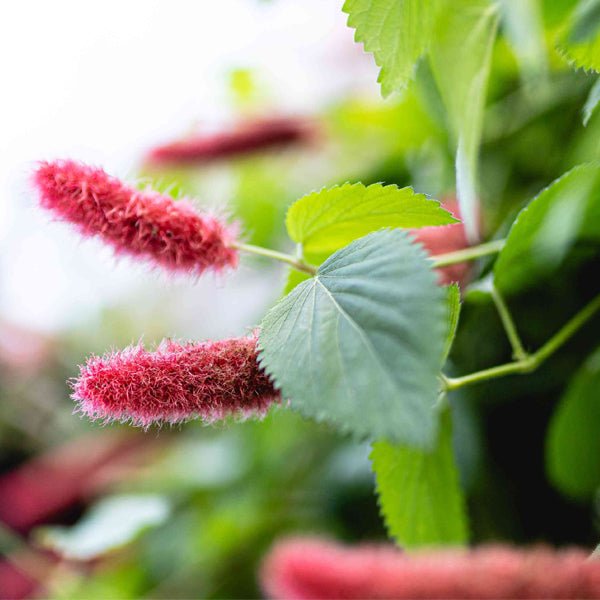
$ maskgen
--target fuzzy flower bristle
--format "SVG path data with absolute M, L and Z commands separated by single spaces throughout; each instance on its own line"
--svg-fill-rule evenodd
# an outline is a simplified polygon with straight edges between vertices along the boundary
M 145 428 L 154 423 L 179 423 L 197 417 L 209 423 L 230 416 L 263 416 L 272 404 L 280 401 L 280 396 L 258 362 L 256 336 L 211 342 L 182 344 L 165 340 L 155 352 L 148 351 L 141 345 L 100 357 L 91 357 L 80 369 L 79 377 L 74 381 L 72 398 L 78 403 L 78 410 L 92 419 L 129 422 Z
M 219 272 L 225 267 L 235 267 L 238 262 L 238 253 L 231 245 L 236 235 L 235 230 L 211 215 L 198 213 L 186 200 L 176 201 L 155 191 L 140 191 L 109 175 L 101 169 L 69 160 L 41 163 L 33 175 L 33 182 L 39 193 L 41 206 L 59 218 L 75 225 L 84 237 L 98 236 L 117 252 L 149 260 L 155 264 L 174 272 L 185 272 L 198 275 L 209 269 Z
M 600 560 L 587 560 L 587 553 L 579 549 L 555 551 L 545 547 L 522 550 L 504 546 L 490 546 L 469 550 L 447 550 L 408 555 L 389 545 L 348 547 L 317 539 L 288 539 L 277 544 L 267 558 L 261 573 L 262 586 L 268 597 L 289 600 L 311 600 L 414 599 L 477 599 L 600 598 Z

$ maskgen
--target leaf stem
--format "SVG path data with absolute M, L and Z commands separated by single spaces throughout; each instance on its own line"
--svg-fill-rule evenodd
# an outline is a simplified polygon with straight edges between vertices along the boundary
M 513 362 L 489 368 L 456 378 L 452 378 L 444 376 L 443 380 L 446 390 L 451 390 L 495 378 L 518 373 L 527 373 L 536 369 L 562 346 L 588 321 L 600 310 L 600 293 L 572 318 L 540 348 L 534 353 Z
M 506 242 L 503 238 L 463 249 L 443 254 L 432 256 L 433 264 L 434 268 L 442 267 L 458 263 L 475 260 L 479 258 L 500 252 Z
M 518 361 L 522 361 L 526 359 L 528 355 L 523 346 L 514 321 L 507 305 L 503 297 L 494 285 L 492 283 L 491 295 L 503 325 L 505 331 L 511 345 L 513 352 L 513 358 Z
M 239 243 L 232 243 L 231 247 L 241 251 L 277 260 L 288 264 L 300 271 L 306 272 L 311 275 L 315 275 L 317 271 L 317 268 L 305 262 L 300 258 L 291 255 L 266 248 L 249 244 Z

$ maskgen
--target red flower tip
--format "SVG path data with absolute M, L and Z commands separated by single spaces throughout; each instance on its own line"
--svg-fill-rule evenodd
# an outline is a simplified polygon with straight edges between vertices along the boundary
M 442 226 L 424 227 L 413 231 L 416 241 L 420 242 L 431 255 L 436 255 L 463 249 L 469 246 L 463 223 L 456 223 L 450 225 Z M 468 283 L 471 277 L 471 267 L 468 262 L 451 265 L 437 269 L 439 284 L 444 285 L 456 282 L 462 287 Z M 460 220 L 460 212 L 457 200 L 452 199 L 442 202 L 443 207 Z
M 567 598 L 600 598 L 600 561 L 587 560 L 587 553 L 577 549 L 557 551 L 542 547 L 526 550 L 497 546 L 482 547 L 471 551 L 447 550 L 406 556 L 393 546 L 360 546 L 351 548 L 320 540 L 302 539 L 290 539 L 277 544 L 264 563 L 261 575 L 263 589 L 269 597 L 288 600 L 367 599 L 462 599 L 469 598 L 492 599 Z
M 280 401 L 280 396 L 258 363 L 256 337 L 244 337 L 213 342 L 181 344 L 166 340 L 152 353 L 140 345 L 101 357 L 92 357 L 81 367 L 79 376 L 73 383 L 73 398 L 78 404 L 78 410 L 92 419 L 127 422 L 144 427 L 161 422 L 176 423 L 199 417 L 208 423 L 231 415 L 245 417 L 265 414 L 271 404 Z
M 294 118 L 271 118 L 251 121 L 241 124 L 235 129 L 207 135 L 195 135 L 191 137 L 156 147 L 149 152 L 147 159 L 149 163 L 158 166 L 196 164 L 222 159 L 233 158 L 251 153 L 289 146 L 309 141 L 314 135 L 312 124 L 302 119 Z
M 84 236 L 98 236 L 113 247 L 117 253 L 123 253 L 146 259 L 171 271 L 187 272 L 198 275 L 208 269 L 219 271 L 226 267 L 236 267 L 239 253 L 231 247 L 236 232 L 211 215 L 200 214 L 185 200 L 175 202 L 170 198 L 153 191 L 139 191 L 110 176 L 102 170 L 73 161 L 42 162 L 34 173 L 33 182 L 39 193 L 41 206 L 63 220 L 73 223 Z

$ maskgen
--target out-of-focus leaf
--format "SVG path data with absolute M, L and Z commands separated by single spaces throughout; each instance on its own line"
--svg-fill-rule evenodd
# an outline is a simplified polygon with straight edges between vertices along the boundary
M 375 184 L 368 186 L 359 183 L 351 184 L 347 183 L 306 195 L 291 206 L 287 214 L 286 223 L 290 237 L 296 242 L 302 244 L 304 252 L 311 254 L 332 252 L 369 233 L 385 227 L 417 228 L 426 226 L 443 225 L 458 222 L 449 212 L 443 209 L 438 201 L 429 199 L 425 195 L 416 193 L 410 187 L 400 188 L 394 185 Z
M 598 78 L 595 83 L 591 89 L 584 106 L 583 111 L 583 123 L 585 127 L 591 118 L 600 100 L 600 78 Z
M 535 283 L 541 277 L 549 273 L 561 263 L 568 251 L 578 238 L 600 241 L 600 167 L 596 164 L 587 164 L 576 167 L 555 181 L 531 201 L 519 214 L 510 231 L 505 245 L 499 255 L 494 268 L 495 283 L 502 293 L 512 293 Z
M 600 72 L 600 0 L 580 0 L 564 33 L 557 44 L 558 48 L 575 67 Z
M 416 63 L 426 51 L 431 40 L 441 0 L 346 0 L 342 10 L 348 14 L 348 26 L 355 29 L 355 41 L 363 43 L 365 51 L 373 53 L 377 64 L 381 69 L 378 80 L 380 82 L 383 96 L 403 89 L 413 76 Z
M 86 560 L 99 556 L 133 541 L 145 529 L 159 525 L 166 520 L 170 512 L 169 505 L 164 497 L 153 495 L 125 495 L 106 498 L 97 503 L 77 524 L 71 527 L 47 527 L 40 531 L 41 542 L 67 558 Z
M 443 356 L 444 363 L 449 354 L 457 331 L 461 307 L 461 302 L 460 289 L 458 284 L 454 283 L 447 286 L 447 308 L 448 314 L 447 319 L 448 325 L 444 352 Z
M 546 52 L 540 0 L 501 0 L 500 4 L 502 11 L 503 28 L 516 56 L 519 63 L 522 79 L 526 84 L 530 84 L 537 80 L 539 75 L 546 72 L 547 67 Z
M 453 451 L 450 412 L 446 411 L 442 415 L 437 442 L 434 449 L 429 451 L 393 445 L 385 441 L 379 441 L 373 444 L 371 459 L 376 477 L 380 508 L 390 535 L 404 548 L 432 545 L 465 544 L 468 537 L 467 519 L 462 491 L 460 487 Z
M 474 242 L 478 236 L 477 179 L 478 152 L 482 132 L 483 114 L 493 46 L 497 28 L 499 10 L 497 4 L 486 0 L 454 0 L 438 20 L 430 52 L 432 69 L 447 111 L 451 127 L 457 141 L 456 160 L 456 184 L 461 213 L 468 238 Z
M 438 286 L 426 254 L 406 233 L 398 230 L 383 230 L 361 238 L 335 253 L 320 266 L 315 277 L 299 284 L 269 312 L 262 323 L 259 341 L 261 364 L 273 378 L 293 407 L 307 416 L 335 424 L 340 430 L 351 432 L 361 437 L 384 438 L 412 446 L 427 447 L 433 442 L 437 420 L 434 408 L 439 390 L 438 378 L 447 326 L 444 290 Z
M 590 499 L 600 486 L 600 348 L 588 359 L 572 381 L 557 407 L 549 427 L 546 450 L 546 460 L 549 477 L 556 486 L 567 495 L 581 499 Z

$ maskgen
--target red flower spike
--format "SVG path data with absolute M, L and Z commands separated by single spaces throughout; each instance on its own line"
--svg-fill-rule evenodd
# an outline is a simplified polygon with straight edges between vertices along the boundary
M 231 415 L 245 417 L 265 414 L 270 405 L 280 401 L 280 396 L 257 362 L 256 336 L 185 345 L 165 340 L 154 353 L 145 350 L 141 345 L 101 357 L 91 357 L 80 370 L 79 378 L 74 381 L 72 398 L 77 401 L 79 411 L 92 419 L 128 422 L 138 426 L 147 427 L 154 423 L 179 423 L 198 417 L 208 423 Z
M 74 161 L 67 160 L 42 163 L 35 172 L 33 182 L 39 193 L 41 206 L 63 220 L 75 224 L 82 235 L 87 237 L 98 236 L 113 247 L 118 254 L 122 253 L 146 259 L 173 272 L 185 272 L 198 275 L 209 269 L 219 272 L 226 267 L 236 267 L 239 253 L 230 247 L 236 232 L 211 215 L 200 214 L 185 200 L 177 201 L 153 191 L 139 191 L 110 176 L 101 169 L 88 166 Z
M 211 134 L 198 134 L 191 137 L 159 146 L 150 151 L 147 158 L 148 163 L 155 166 L 188 165 L 201 164 L 222 159 L 229 159 L 253 153 L 290 146 L 307 142 L 315 136 L 314 127 L 310 122 L 296 118 L 273 118 L 251 121 L 242 124 L 235 129 Z
M 413 234 L 416 240 L 421 243 L 431 256 L 463 249 L 469 247 L 463 223 L 456 223 L 451 225 L 427 227 L 413 230 Z M 456 282 L 462 287 L 468 283 L 471 276 L 471 265 L 467 262 L 451 265 L 437 269 L 439 284 L 444 285 Z M 454 200 L 449 200 L 441 203 L 443 207 L 460 220 L 460 214 L 458 202 Z
M 408 555 L 391 546 L 360 546 L 351 548 L 320 540 L 292 539 L 278 543 L 268 556 L 262 570 L 262 586 L 268 597 L 280 600 L 377 599 L 483 599 L 600 598 L 600 561 L 587 559 L 587 552 L 579 549 L 556 551 L 542 547 L 526 550 L 497 546 L 482 547 L 471 551 L 450 550 Z

